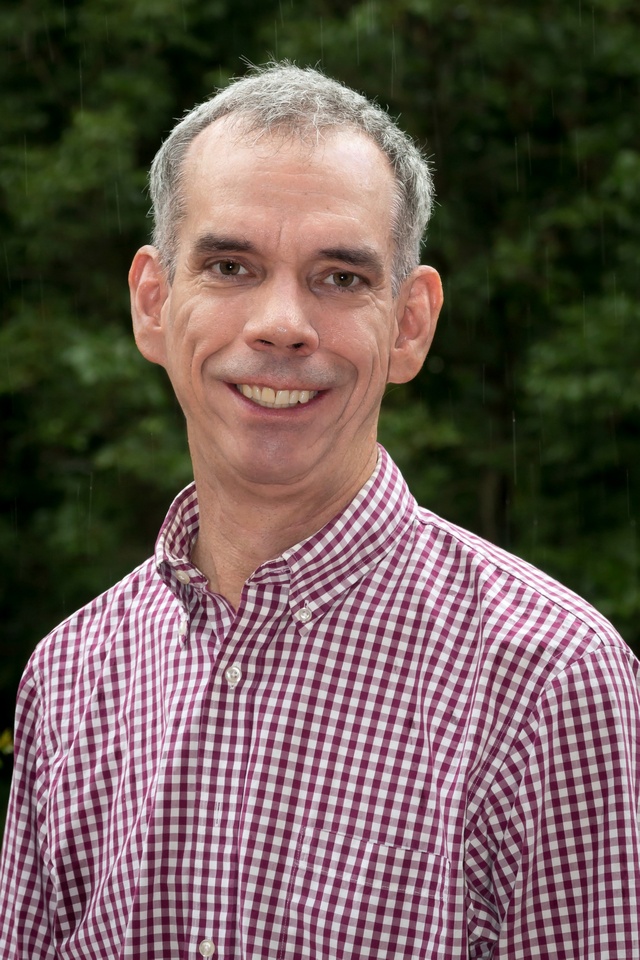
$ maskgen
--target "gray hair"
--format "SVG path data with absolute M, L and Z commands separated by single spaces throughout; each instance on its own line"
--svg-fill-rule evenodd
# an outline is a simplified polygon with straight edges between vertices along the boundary
M 241 122 L 243 130 L 259 135 L 282 131 L 303 139 L 311 133 L 317 138 L 322 131 L 339 128 L 360 131 L 375 143 L 390 163 L 396 181 L 396 201 L 392 215 L 392 227 L 395 250 L 393 269 L 394 294 L 398 292 L 401 281 L 420 263 L 420 244 L 432 209 L 433 185 L 429 164 L 409 136 L 402 131 L 385 111 L 355 91 L 309 67 L 301 68 L 286 61 L 252 68 L 248 75 L 235 81 L 189 112 L 178 122 L 155 156 L 150 172 L 150 188 L 154 221 L 153 240 L 169 278 L 173 279 L 177 249 L 177 230 L 184 213 L 183 180 L 183 163 L 189 147 L 197 135 L 217 119 L 232 114 Z

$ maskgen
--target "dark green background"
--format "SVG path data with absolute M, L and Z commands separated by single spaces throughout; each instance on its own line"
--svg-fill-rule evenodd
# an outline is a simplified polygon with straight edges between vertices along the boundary
M 439 199 L 424 256 L 443 276 L 447 301 L 431 356 L 417 381 L 388 393 L 380 437 L 399 462 L 420 502 L 531 560 L 590 599 L 616 624 L 632 647 L 640 645 L 636 526 L 638 505 L 640 172 L 639 134 L 640 6 L 636 0 L 497 0 L 390 0 L 359 3 L 277 0 L 48 0 L 4 3 L 0 9 L 2 109 L 0 113 L 0 260 L 2 311 L 0 331 L 2 622 L 0 641 L 1 730 L 11 725 L 16 685 L 27 655 L 51 627 L 150 553 L 161 518 L 176 490 L 190 478 L 181 418 L 161 372 L 138 358 L 130 336 L 126 274 L 133 252 L 149 235 L 145 173 L 154 152 L 176 117 L 253 62 L 283 57 L 317 65 L 388 106 L 432 156 Z

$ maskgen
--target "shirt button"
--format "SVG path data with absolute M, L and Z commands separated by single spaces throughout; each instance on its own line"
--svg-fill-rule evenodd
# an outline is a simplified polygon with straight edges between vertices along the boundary
M 199 952 L 201 956 L 206 958 L 214 956 L 216 949 L 214 942 L 210 938 L 205 938 L 200 942 L 199 947 Z
M 183 584 L 188 584 L 190 581 L 190 576 L 188 572 L 179 570 L 175 572 L 177 579 Z
M 235 688 L 240 681 L 242 677 L 242 673 L 239 667 L 235 664 L 228 668 L 225 672 L 225 676 L 228 683 L 231 688 Z
M 307 623 L 311 620 L 312 616 L 312 612 L 309 607 L 305 606 L 299 611 L 295 614 L 295 618 L 302 623 Z

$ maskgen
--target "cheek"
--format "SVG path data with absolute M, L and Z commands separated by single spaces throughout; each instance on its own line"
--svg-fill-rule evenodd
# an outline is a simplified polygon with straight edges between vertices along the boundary
M 330 351 L 350 359 L 357 365 L 366 364 L 368 360 L 372 365 L 388 355 L 393 337 L 392 324 L 388 319 L 370 315 L 356 316 L 342 316 L 337 312 L 328 324 L 323 324 L 320 335 L 321 346 Z
M 178 312 L 174 318 L 171 327 L 171 340 L 174 354 L 182 366 L 188 364 L 193 367 L 199 367 L 224 341 L 224 324 L 214 311 L 205 309 L 201 305 L 193 309 L 187 306 Z
M 355 342 L 352 355 L 356 364 L 365 376 L 368 372 L 372 379 L 380 377 L 385 377 L 388 369 L 391 347 L 387 331 L 377 331 L 369 330 Z

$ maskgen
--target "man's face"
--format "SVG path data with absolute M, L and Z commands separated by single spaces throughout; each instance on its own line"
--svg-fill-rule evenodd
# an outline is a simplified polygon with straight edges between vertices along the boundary
M 170 286 L 162 279 L 154 251 L 137 271 L 142 280 L 158 284 L 144 318 L 136 320 L 137 338 L 144 355 L 165 367 L 185 414 L 196 476 L 253 484 L 306 484 L 319 489 L 364 483 L 375 461 L 375 435 L 380 403 L 387 382 L 409 379 L 396 346 L 401 337 L 398 313 L 404 312 L 409 286 L 394 300 L 390 287 L 394 248 L 390 229 L 395 186 L 387 160 L 370 140 L 354 132 L 330 133 L 313 148 L 280 136 L 254 141 L 223 119 L 202 132 L 193 143 L 184 164 L 185 216 L 179 227 L 175 275 Z

